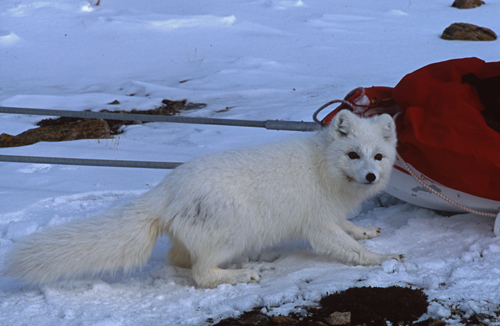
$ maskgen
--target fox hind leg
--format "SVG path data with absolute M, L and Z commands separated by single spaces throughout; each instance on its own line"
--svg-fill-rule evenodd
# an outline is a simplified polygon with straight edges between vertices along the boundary
M 193 265 L 190 253 L 189 252 L 184 244 L 178 240 L 171 236 L 170 239 L 172 245 L 167 256 L 167 260 L 171 263 L 170 264 L 178 267 L 190 269 Z
M 239 254 L 238 250 L 234 251 L 230 249 L 225 248 L 212 248 L 208 252 L 206 247 L 204 251 L 197 254 L 192 268 L 192 273 L 194 281 L 200 286 L 210 288 L 214 288 L 221 284 L 227 284 L 250 283 L 259 281 L 261 277 L 258 273 L 252 270 L 244 269 L 238 269 L 232 270 L 218 268 L 219 265 L 230 260 Z
M 228 259 L 223 259 L 222 255 L 204 255 L 194 261 L 186 246 L 180 241 L 172 237 L 170 237 L 172 245 L 167 257 L 168 260 L 172 265 L 183 268 L 192 268 L 193 277 L 196 283 L 200 286 L 208 288 L 214 288 L 221 284 L 229 283 L 227 284 L 249 283 L 258 281 L 260 279 L 260 275 L 254 271 L 243 269 L 230 270 L 218 268 L 218 264 L 223 262 Z
M 210 267 L 199 263 L 193 265 L 192 273 L 193 271 L 193 277 L 196 283 L 200 286 L 210 288 L 214 288 L 221 284 L 227 284 L 250 283 L 257 282 L 261 277 L 258 273 L 252 270 L 242 269 L 231 270 L 218 268 L 219 267 Z

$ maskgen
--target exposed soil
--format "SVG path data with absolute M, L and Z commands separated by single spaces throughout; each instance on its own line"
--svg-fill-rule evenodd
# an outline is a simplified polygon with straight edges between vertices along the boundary
M 4 133 L 0 135 L 0 147 L 14 147 L 30 145 L 42 141 L 50 142 L 59 141 L 65 141 L 81 139 L 101 139 L 110 138 L 110 131 L 108 125 L 104 120 L 96 119 L 92 120 L 86 118 L 85 121 L 68 122 L 62 125 L 41 127 L 28 130 L 18 135 L 14 136 Z
M 388 288 L 370 287 L 352 288 L 342 292 L 329 295 L 325 297 L 319 302 L 319 306 L 307 307 L 302 307 L 303 313 L 299 314 L 295 313 L 288 316 L 277 316 L 271 317 L 261 313 L 262 307 L 256 308 L 252 311 L 247 312 L 237 318 L 228 318 L 219 322 L 214 326 L 255 325 L 271 326 L 278 325 L 316 326 L 335 325 L 366 325 L 385 326 L 389 324 L 396 325 L 406 325 L 435 326 L 444 325 L 443 321 L 430 319 L 421 322 L 415 323 L 427 310 L 428 303 L 427 296 L 420 290 L 393 286 Z
M 142 123 L 138 121 L 128 121 L 108 119 L 95 119 L 75 118 L 62 117 L 54 118 L 44 119 L 37 123 L 38 128 L 30 129 L 18 135 L 0 134 L 0 148 L 5 147 L 11 147 L 24 146 L 36 143 L 42 141 L 52 142 L 57 141 L 65 141 L 83 139 L 105 139 L 123 133 L 123 126 L 128 125 Z M 99 111 L 101 112 L 158 115 L 174 115 L 182 111 L 202 108 L 207 105 L 203 103 L 191 103 L 186 100 L 174 101 L 164 99 L 161 106 L 148 110 L 114 111 L 106 109 Z M 121 104 L 116 100 L 107 105 L 116 105 Z
M 100 112 L 121 113 L 155 115 L 174 115 L 182 111 L 204 108 L 207 105 L 203 103 L 195 103 L 187 102 L 187 99 L 174 101 L 165 99 L 162 101 L 162 105 L 156 108 L 147 110 L 138 110 L 134 109 L 130 111 L 120 110 L 115 111 L 106 109 L 101 110 Z M 71 123 L 80 121 L 91 120 L 91 119 L 61 117 L 54 119 L 50 118 L 44 119 L 37 123 L 37 126 L 41 127 L 65 125 Z M 103 119 L 108 123 L 111 135 L 116 135 L 123 132 L 122 126 L 135 124 L 139 123 L 134 121 L 128 121 Z M 119 101 L 115 100 L 107 105 L 120 105 Z

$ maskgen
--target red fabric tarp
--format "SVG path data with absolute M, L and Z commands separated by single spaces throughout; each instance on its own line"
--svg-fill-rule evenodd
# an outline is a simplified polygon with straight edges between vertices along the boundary
M 500 75 L 500 62 L 486 63 L 478 58 L 465 58 L 431 64 L 405 76 L 392 90 L 392 95 L 395 101 L 404 112 L 397 117 L 397 126 L 399 142 L 398 149 L 399 154 L 418 171 L 447 187 L 480 197 L 500 201 L 500 134 L 488 126 L 480 112 L 484 109 L 475 87 L 462 81 L 462 76 L 473 72 L 478 78 L 486 78 Z

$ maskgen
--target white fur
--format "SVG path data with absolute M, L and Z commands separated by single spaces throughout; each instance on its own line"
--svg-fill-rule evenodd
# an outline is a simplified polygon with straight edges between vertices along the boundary
M 253 270 L 224 270 L 217 266 L 251 250 L 257 250 L 284 240 L 306 238 L 317 252 L 327 254 L 339 261 L 351 264 L 374 265 L 390 259 L 401 260 L 402 256 L 371 253 L 355 240 L 371 238 L 380 235 L 380 229 L 375 227 L 364 228 L 349 222 L 346 218 L 363 200 L 382 190 L 387 184 L 394 159 L 396 139 L 394 123 L 390 116 L 384 115 L 369 119 L 362 119 L 347 111 L 341 111 L 330 126 L 311 137 L 228 151 L 200 157 L 175 169 L 155 188 L 125 207 L 100 216 L 78 220 L 59 226 L 51 227 L 27 237 L 15 245 L 8 261 L 7 273 L 31 283 L 44 283 L 79 275 L 124 270 L 145 264 L 159 235 L 167 232 L 173 245 L 167 258 L 174 265 L 192 269 L 193 279 L 202 287 L 214 287 L 223 283 L 255 282 L 261 277 Z M 352 151 L 358 158 L 348 157 Z

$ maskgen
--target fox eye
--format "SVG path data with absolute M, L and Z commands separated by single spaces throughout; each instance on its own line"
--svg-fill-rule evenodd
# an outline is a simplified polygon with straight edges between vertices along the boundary
M 379 153 L 375 155 L 374 158 L 374 159 L 378 161 L 382 160 L 383 156 L 383 155 Z
M 352 159 L 358 159 L 361 157 L 355 152 L 349 152 L 348 155 L 349 158 Z

